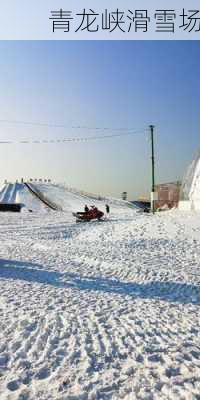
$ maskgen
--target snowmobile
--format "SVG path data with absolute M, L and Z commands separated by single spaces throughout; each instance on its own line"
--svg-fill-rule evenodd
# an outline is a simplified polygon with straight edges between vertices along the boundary
M 76 222 L 81 222 L 81 221 L 85 222 L 89 222 L 89 221 L 97 219 L 97 220 L 101 220 L 101 219 L 104 215 L 104 213 L 96 208 L 95 206 L 93 209 L 92 207 L 89 211 L 85 212 L 76 212 L 72 213 L 75 218 L 76 216 Z

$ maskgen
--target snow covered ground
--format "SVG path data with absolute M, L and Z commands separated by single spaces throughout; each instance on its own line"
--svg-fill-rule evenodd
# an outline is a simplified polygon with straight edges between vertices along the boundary
M 0 232 L 0 400 L 93 400 L 144 399 L 187 400 L 200 399 L 200 257 L 200 214 L 173 211 L 152 215 L 141 214 L 132 209 L 113 202 L 109 219 L 103 222 L 75 223 L 71 211 L 86 203 L 80 196 L 49 186 L 49 194 L 55 192 L 54 201 L 61 201 L 65 212 L 53 212 L 38 208 L 37 212 L 16 214 L 1 213 Z

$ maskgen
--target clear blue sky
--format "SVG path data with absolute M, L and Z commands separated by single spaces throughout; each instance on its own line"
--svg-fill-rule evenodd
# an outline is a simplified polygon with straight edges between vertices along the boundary
M 144 131 L 151 123 L 155 125 L 156 169 L 156 182 L 163 182 L 181 179 L 187 166 L 200 146 L 200 111 L 199 104 L 200 82 L 199 74 L 200 56 L 200 41 L 170 41 L 160 42 L 152 41 L 117 41 L 87 42 L 81 41 L 61 42 L 1 41 L 0 46 L 0 119 L 36 122 L 55 124 L 64 124 L 69 128 L 63 129 L 0 123 L 0 140 L 47 139 L 77 136 L 103 135 L 104 131 L 91 131 L 70 129 L 74 125 L 117 128 L 125 127 L 144 132 L 130 136 L 80 143 L 25 145 L 14 144 L 10 145 L 0 145 L 0 180 L 12 180 L 22 177 L 49 177 L 56 181 L 65 181 L 71 186 L 94 192 L 119 196 L 122 191 L 127 191 L 130 199 L 149 193 L 151 180 L 150 145 L 148 132 Z

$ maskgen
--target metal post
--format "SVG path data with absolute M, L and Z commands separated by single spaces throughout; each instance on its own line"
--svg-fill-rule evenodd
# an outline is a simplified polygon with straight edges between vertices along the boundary
M 152 168 L 152 183 L 151 200 L 151 210 L 154 214 L 155 212 L 155 202 L 154 204 L 155 198 L 155 167 L 154 150 L 154 126 L 152 125 L 150 125 L 151 141 L 151 150 Z

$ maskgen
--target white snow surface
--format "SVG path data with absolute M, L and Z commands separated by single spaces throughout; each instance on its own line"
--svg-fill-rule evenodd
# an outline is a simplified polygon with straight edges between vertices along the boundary
M 171 211 L 153 215 L 139 213 L 121 203 L 113 202 L 109 218 L 101 222 L 80 223 L 76 224 L 71 213 L 87 203 L 86 199 L 63 188 L 49 185 L 45 192 L 64 208 L 64 212 L 44 212 L 46 207 L 36 208 L 38 212 L 17 214 L 1 213 L 0 232 L 0 400 L 100 400 L 137 399 L 191 400 L 200 398 L 200 320 L 199 316 L 200 296 L 200 221 L 196 214 Z M 17 196 L 24 196 L 22 187 Z
M 30 186 L 38 190 L 48 199 L 56 204 L 61 207 L 63 211 L 71 213 L 74 211 L 83 210 L 85 205 L 91 206 L 95 204 L 96 206 L 101 208 L 104 207 L 105 212 L 105 204 L 108 203 L 115 208 L 120 206 L 122 208 L 127 208 L 127 206 L 134 208 L 134 206 L 130 203 L 119 199 L 107 198 L 98 199 L 98 196 L 84 194 L 76 189 L 72 189 L 68 188 L 65 184 L 61 184 L 31 183 Z M 24 204 L 25 208 L 34 211 L 34 212 L 49 211 L 49 208 L 31 193 L 26 186 L 22 183 L 9 183 L 4 185 L 0 191 L 0 203 L 20 203 Z
M 195 201 L 197 200 L 198 202 L 200 199 L 200 158 L 199 158 L 195 169 L 194 176 L 192 182 L 189 196 L 190 200 Z
M 184 177 L 182 185 L 182 192 L 183 200 L 188 200 L 192 202 L 200 201 L 200 151 L 199 153 L 189 166 Z
M 0 192 L 0 203 L 22 203 L 25 207 L 25 209 L 40 212 L 48 210 L 42 202 L 32 195 L 25 185 L 20 183 L 9 183 L 5 185 L 4 185 L 1 191 Z

